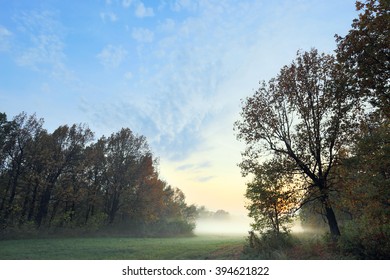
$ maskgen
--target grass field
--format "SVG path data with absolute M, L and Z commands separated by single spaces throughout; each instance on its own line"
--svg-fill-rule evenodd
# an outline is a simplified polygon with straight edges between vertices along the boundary
M 136 238 L 106 237 L 98 238 L 94 237 L 82 238 L 60 238 L 38 239 L 6 240 L 0 240 L 0 259 L 7 260 L 113 260 L 132 260 L 130 259 L 147 260 L 200 259 L 239 259 L 241 254 L 242 248 L 245 242 L 244 237 L 210 236 L 198 236 L 194 237 L 164 238 Z

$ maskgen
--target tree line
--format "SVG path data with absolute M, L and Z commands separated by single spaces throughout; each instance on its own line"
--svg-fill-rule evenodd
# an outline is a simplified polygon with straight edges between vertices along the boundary
M 153 155 L 144 136 L 134 134 L 129 128 L 124 128 L 108 137 L 103 136 L 94 142 L 94 133 L 85 125 L 61 125 L 51 133 L 43 128 L 44 120 L 22 112 L 9 121 L 5 113 L 0 114 L 0 235 L 6 236 L 17 233 L 42 232 L 53 233 L 66 230 L 79 233 L 103 231 L 112 233 L 117 232 L 136 235 L 171 235 L 192 233 L 197 208 L 193 205 L 187 205 L 184 194 L 180 189 L 174 188 L 158 177 L 158 161 Z
M 246 150 L 242 153 L 243 159 L 240 165 L 243 175 L 252 174 L 253 179 L 247 186 L 247 192 L 249 215 L 254 218 L 253 228 L 263 233 L 272 232 L 277 234 L 287 231 L 289 220 L 298 213 L 306 220 L 317 220 L 318 214 L 324 218 L 331 236 L 345 251 L 361 257 L 387 258 L 390 254 L 390 92 L 390 2 L 386 0 L 356 1 L 359 17 L 353 21 L 351 30 L 344 36 L 336 36 L 337 48 L 334 54 L 319 53 L 316 49 L 298 52 L 292 63 L 283 67 L 276 77 L 267 82 L 261 82 L 258 90 L 242 102 L 241 119 L 234 124 L 238 139 L 246 143 Z

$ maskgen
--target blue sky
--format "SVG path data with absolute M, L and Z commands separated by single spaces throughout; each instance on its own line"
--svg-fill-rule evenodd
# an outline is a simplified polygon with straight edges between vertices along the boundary
M 146 136 L 154 153 L 160 158 L 160 175 L 175 186 L 184 190 L 188 201 L 214 209 L 222 208 L 232 212 L 245 212 L 243 198 L 246 179 L 241 178 L 237 165 L 243 146 L 235 140 L 232 123 L 239 118 L 240 100 L 253 93 L 260 80 L 267 80 L 276 75 L 279 69 L 293 60 L 298 49 L 307 50 L 313 47 L 328 53 L 335 49 L 334 34 L 346 34 L 356 13 L 353 0 L 237 1 L 188 0 L 156 1 L 121 0 L 17 1 L 0 0 L 0 110 L 10 118 L 23 111 L 45 118 L 45 127 L 50 131 L 63 124 L 87 123 L 97 136 L 110 134 L 128 126 L 136 133 Z

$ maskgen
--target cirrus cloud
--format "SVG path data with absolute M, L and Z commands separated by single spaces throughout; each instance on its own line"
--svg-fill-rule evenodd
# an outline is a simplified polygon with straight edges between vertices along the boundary
M 20 38 L 24 39 L 18 46 L 15 60 L 18 65 L 30 68 L 34 70 L 47 73 L 62 80 L 74 82 L 76 79 L 73 72 L 67 67 L 65 63 L 67 57 L 65 50 L 66 29 L 58 19 L 59 15 L 55 12 L 47 10 L 42 11 L 38 10 L 21 12 L 13 17 L 17 24 Z
M 102 12 L 101 11 L 100 16 L 104 23 L 107 19 L 110 20 L 112 22 L 116 22 L 118 19 L 117 15 L 115 13 L 111 12 Z
M 122 3 L 122 4 L 124 8 L 128 8 L 132 3 L 132 0 L 123 0 Z
M 8 50 L 10 45 L 9 40 L 12 34 L 8 29 L 3 26 L 0 25 L 0 51 L 4 51 Z
M 146 28 L 133 28 L 132 32 L 132 36 L 137 42 L 144 43 L 148 43 L 153 42 L 154 37 L 154 33 L 150 30 Z
M 154 16 L 154 12 L 153 8 L 147 7 L 146 8 L 142 1 L 141 3 L 140 1 L 137 6 L 135 11 L 135 15 L 140 18 L 148 17 L 152 17 Z
M 97 56 L 97 57 L 102 65 L 107 68 L 116 68 L 123 62 L 127 55 L 127 51 L 121 45 L 119 46 L 115 46 L 110 44 L 103 48 L 103 49 Z

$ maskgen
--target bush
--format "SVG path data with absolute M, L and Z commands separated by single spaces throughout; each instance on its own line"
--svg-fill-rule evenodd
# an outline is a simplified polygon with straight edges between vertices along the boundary
M 377 225 L 375 222 L 370 222 L 363 220 L 356 220 L 346 224 L 343 231 L 343 234 L 340 238 L 338 243 L 341 253 L 361 259 L 390 259 L 390 224 Z
M 281 233 L 276 233 L 273 231 L 263 232 L 260 236 L 256 235 L 253 231 L 250 231 L 247 239 L 247 243 L 244 247 L 243 255 L 250 259 L 287 259 L 286 250 L 292 247 L 294 243 L 292 237 L 289 233 L 285 232 Z
M 193 223 L 189 223 L 188 221 L 177 219 L 173 219 L 175 220 L 166 220 L 156 224 L 152 227 L 150 228 L 150 232 L 155 236 L 169 236 L 188 235 L 192 235 L 194 230 L 195 226 Z

